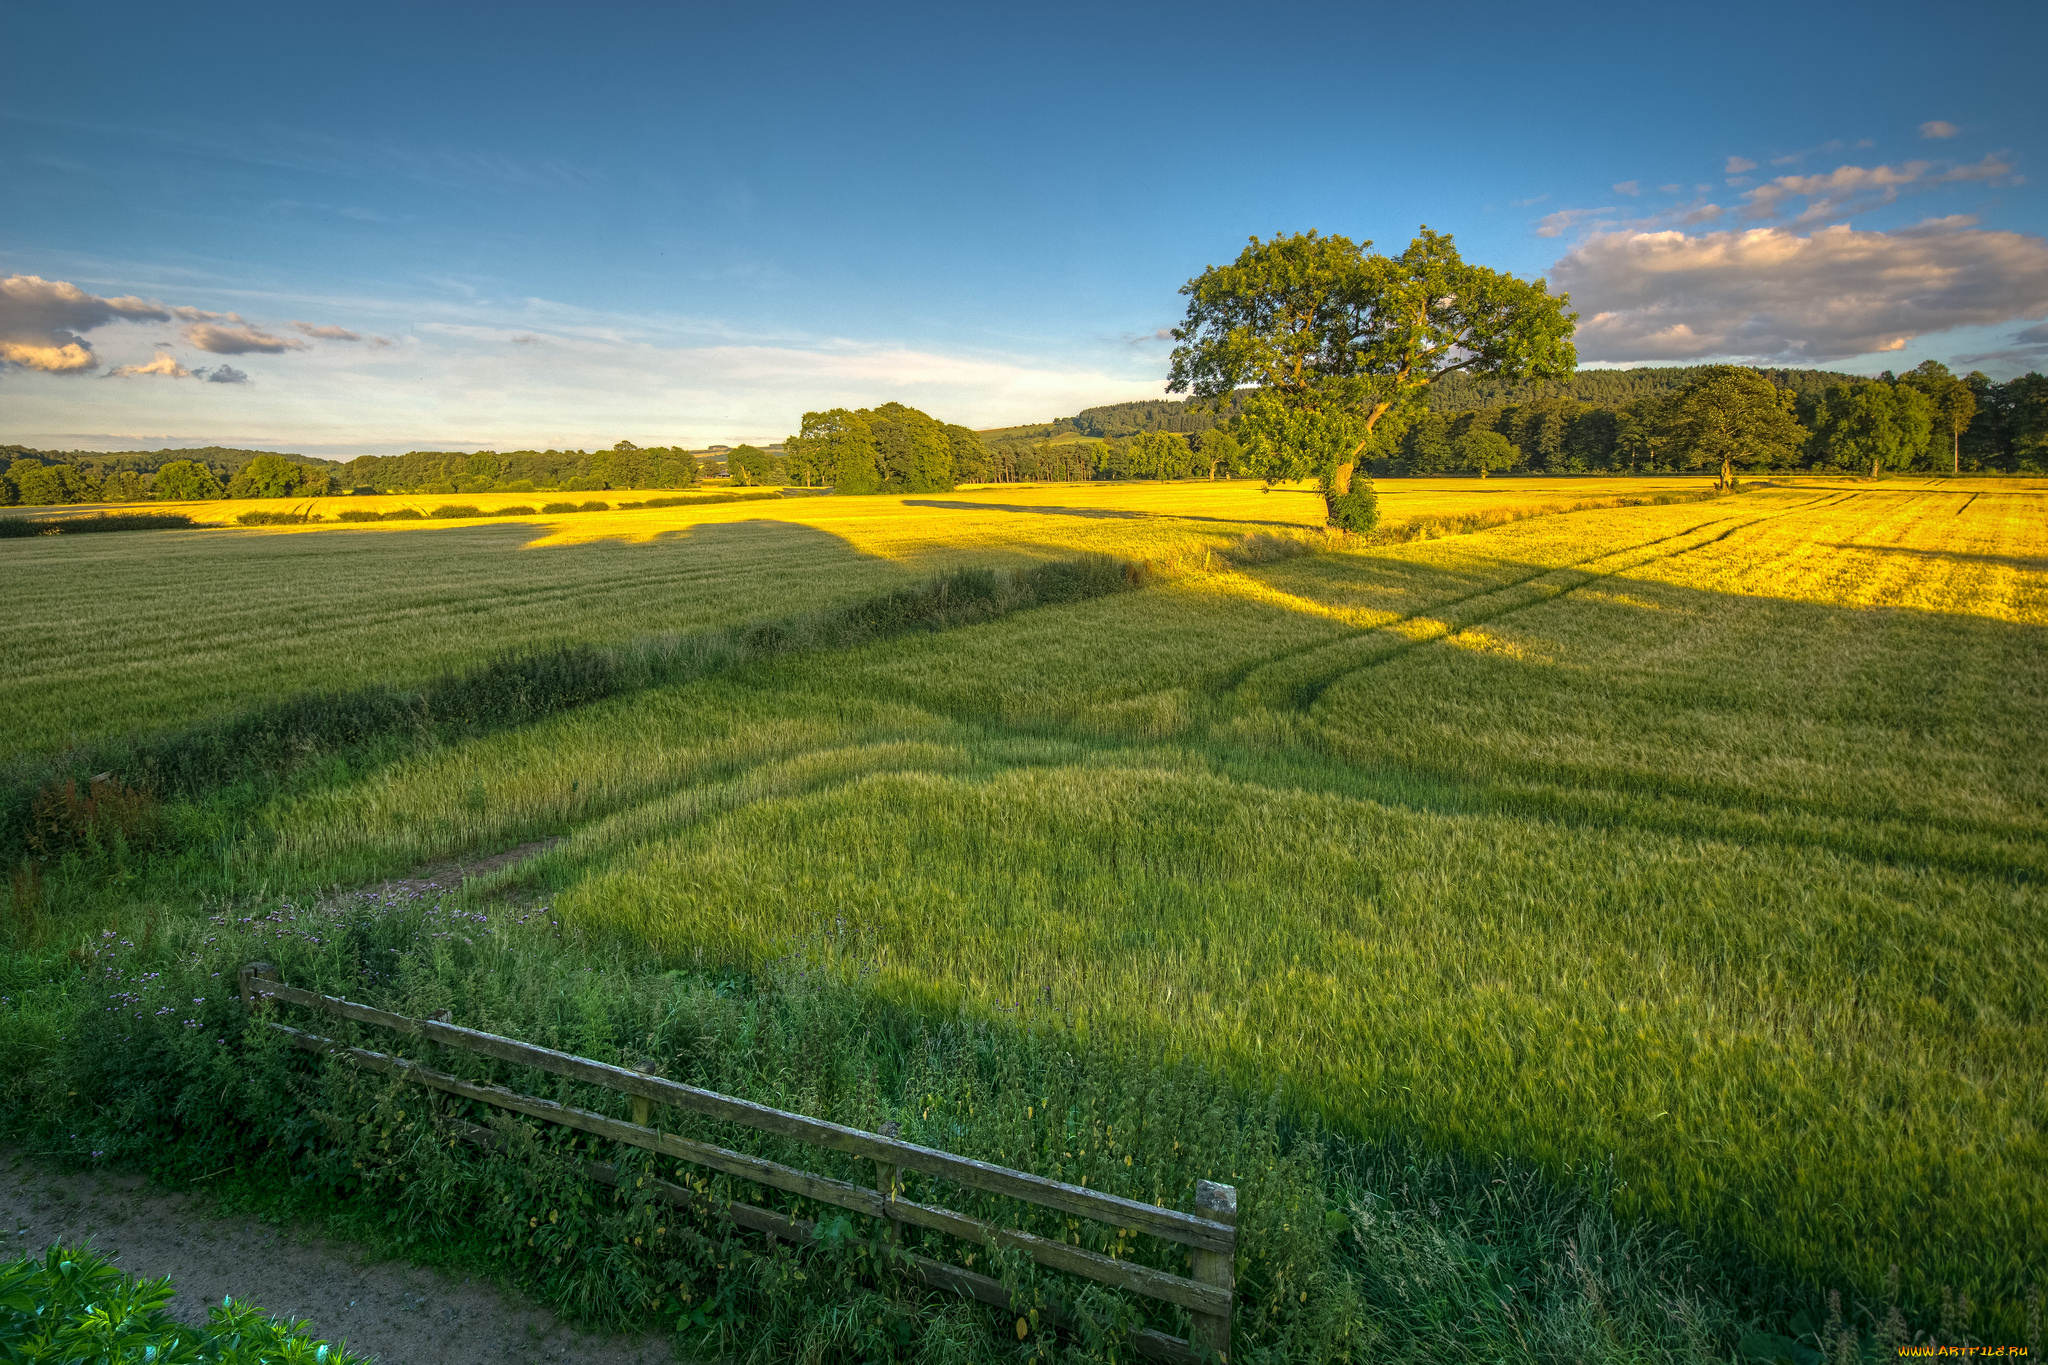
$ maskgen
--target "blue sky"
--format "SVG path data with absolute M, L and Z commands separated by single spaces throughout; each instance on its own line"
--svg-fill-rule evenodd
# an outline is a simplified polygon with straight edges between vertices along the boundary
M 406 6 L 284 6 L 13 8 L 0 29 L 13 59 L 0 98 L 0 442 L 121 449 L 213 441 L 320 453 L 780 439 L 808 409 L 900 399 L 975 426 L 1048 419 L 1085 405 L 1160 394 L 1180 283 L 1258 234 L 1319 228 L 1400 248 L 1420 222 L 1454 233 L 1466 257 L 1570 287 L 1582 315 L 1581 356 L 1600 364 L 1734 358 L 1872 372 L 1933 357 L 2003 377 L 2048 361 L 2048 204 L 2041 188 L 2040 6 L 1682 7 L 1248 7 Z

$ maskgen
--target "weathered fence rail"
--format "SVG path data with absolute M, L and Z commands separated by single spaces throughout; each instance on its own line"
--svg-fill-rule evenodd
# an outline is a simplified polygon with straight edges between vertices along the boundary
M 355 1047 L 271 1020 L 269 1025 L 302 1047 L 475 1102 L 565 1126 L 881 1220 L 888 1230 L 907 1224 L 1023 1254 L 1040 1265 L 1183 1307 L 1192 1314 L 1193 1330 L 1186 1340 L 1150 1329 L 1131 1334 L 1130 1345 L 1147 1357 L 1178 1362 L 1229 1358 L 1236 1244 L 1236 1192 L 1231 1186 L 1199 1181 L 1194 1214 L 1167 1209 L 759 1104 L 636 1071 L 456 1025 L 446 1017 L 417 1019 L 285 984 L 268 963 L 250 963 L 239 973 L 243 1000 L 254 1010 L 278 1001 L 616 1091 L 632 1097 L 633 1122 L 447 1074 L 406 1058 Z M 1014 1198 L 1077 1217 L 1188 1246 L 1191 1275 L 1181 1276 L 903 1197 L 902 1172 L 913 1171 L 981 1192 Z M 873 1190 L 664 1131 L 652 1122 L 654 1105 L 663 1105 L 871 1160 L 878 1169 Z M 676 1184 L 654 1180 L 655 1194 L 673 1205 L 726 1216 L 751 1230 L 801 1243 L 815 1238 L 814 1223 L 750 1205 L 714 1201 Z M 1016 1307 L 999 1280 L 926 1257 L 902 1252 L 905 1262 L 925 1283 L 1007 1309 Z M 608 1184 L 615 1176 L 611 1167 L 592 1163 L 587 1173 Z

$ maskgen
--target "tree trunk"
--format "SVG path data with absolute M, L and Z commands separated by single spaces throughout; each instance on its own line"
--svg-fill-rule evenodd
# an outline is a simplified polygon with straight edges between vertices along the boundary
M 1960 433 L 1960 428 L 1952 428 L 1952 434 L 1954 439 L 1953 474 L 1960 475 L 1960 455 L 1959 451 Z
M 1331 481 L 1331 487 L 1333 495 L 1341 496 L 1349 491 L 1356 462 L 1348 461 L 1337 465 Z
M 1724 492 L 1732 483 L 1732 460 L 1724 455 L 1721 470 L 1719 488 Z
M 1479 468 L 1479 477 L 1483 480 L 1488 477 L 1488 469 L 1482 464 Z
M 1874 456 L 1872 466 L 1870 477 L 1874 481 L 1878 478 L 1879 472 L 1879 460 Z

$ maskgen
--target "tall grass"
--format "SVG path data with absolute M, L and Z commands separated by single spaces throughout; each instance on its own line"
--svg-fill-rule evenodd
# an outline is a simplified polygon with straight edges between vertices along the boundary
M 171 1180 L 223 1174 L 230 1200 L 320 1218 L 389 1250 L 507 1277 L 590 1325 L 673 1330 L 686 1350 L 733 1359 L 1101 1361 L 1128 1358 L 1121 1333 L 1142 1323 L 1185 1334 L 1186 1316 L 912 1229 L 908 1247 L 998 1275 L 1027 1302 L 1067 1310 L 1079 1333 L 1016 1332 L 1013 1317 L 928 1293 L 894 1270 L 872 1227 L 739 1182 L 683 1171 L 611 1144 L 535 1128 L 290 1049 L 245 1017 L 232 985 L 239 964 L 260 955 L 295 983 L 410 1012 L 449 1008 L 458 1021 L 603 1059 L 655 1064 L 666 1076 L 870 1129 L 894 1121 L 909 1139 L 1137 1198 L 1189 1208 L 1196 1179 L 1225 1179 L 1241 1192 L 1237 1361 L 1693 1361 L 1724 1357 L 1757 1318 L 1730 1293 L 1743 1268 L 1617 1215 L 1608 1178 L 1560 1186 L 1511 1161 L 1470 1166 L 1399 1143 L 1360 1145 L 1292 1121 L 1265 1096 L 1231 1092 L 1193 1066 L 1093 1041 L 1054 1007 L 1014 1024 L 906 1013 L 806 952 L 750 971 L 667 970 L 580 942 L 544 907 L 489 913 L 453 902 L 368 900 L 183 926 L 147 950 L 115 934 L 95 945 L 68 990 L 41 992 L 0 1017 L 8 1137 L 62 1159 L 139 1165 Z M 913 1176 L 907 1194 L 1185 1274 L 1182 1250 Z M 816 1247 L 762 1243 L 719 1221 L 656 1204 L 640 1179 L 648 1174 L 820 1219 L 828 1234 Z M 861 1163 L 796 1143 L 666 1113 L 664 1126 L 865 1184 Z M 433 1063 L 624 1116 L 623 1097 L 452 1054 Z M 627 1178 L 594 1186 L 584 1162 L 609 1162 Z M 475 1123 L 497 1134 L 496 1147 L 461 1142 Z
M 418 689 L 383 686 L 344 692 L 308 692 L 180 730 L 65 751 L 52 760 L 17 762 L 0 792 L 0 847 L 30 852 L 39 800 L 97 768 L 159 799 L 193 799 L 235 782 L 273 782 L 298 766 L 335 754 L 365 751 L 388 737 L 412 737 L 430 743 L 517 726 L 610 696 L 701 677 L 799 651 L 852 646 L 914 630 L 940 630 L 992 619 L 1025 608 L 1071 602 L 1143 586 L 1143 567 L 1094 556 L 1008 571 L 964 570 L 875 597 L 735 628 L 645 637 L 606 647 L 577 643 L 502 654 L 477 668 L 447 672 Z
M 2039 535 L 2024 511 L 1955 515 L 1956 496 L 1886 496 L 1592 511 L 1384 551 L 1289 558 L 946 635 L 787 661 L 716 687 L 658 691 L 393 767 L 373 783 L 281 804 L 236 857 L 244 881 L 358 878 L 566 830 L 569 841 L 518 875 L 553 889 L 566 913 L 667 953 L 758 960 L 832 915 L 866 927 L 898 998 L 992 1017 L 1049 985 L 1103 1035 L 1171 1043 L 1242 1078 L 1287 1076 L 1299 1100 L 1358 1132 L 1418 1132 L 1440 1149 L 1515 1152 L 1560 1173 L 1613 1154 L 1627 1207 L 1765 1257 L 1784 1275 L 1877 1296 L 1896 1261 L 1908 1303 L 1931 1317 L 1947 1284 L 2012 1331 L 2048 1259 L 2026 1134 L 2048 1123 L 2033 1076 L 2048 1070 L 2048 1045 L 2027 984 L 2040 975 L 2043 805 L 2039 580 L 2020 567 Z M 1319 689 L 1298 705 L 1246 684 L 1291 659 Z M 1938 1231 L 1962 1223 L 1995 1231 L 1964 1245 Z
M 1829 1286 L 1882 1310 L 1895 1263 L 1900 1312 L 1931 1331 L 1960 1292 L 1978 1305 L 1975 1334 L 2016 1341 L 2048 1264 L 2039 1144 L 2048 1040 L 2033 999 L 2042 959 L 2048 596 L 2036 490 L 1859 489 L 1848 484 L 1539 517 L 1451 538 L 1296 555 L 1311 529 L 1074 514 L 1074 490 L 1003 491 L 1003 507 L 913 514 L 897 500 L 819 499 L 846 540 L 914 561 L 1101 545 L 1188 570 L 1157 589 L 980 618 L 972 585 L 947 609 L 982 629 L 896 632 L 898 565 L 834 552 L 806 559 L 802 574 L 871 574 L 860 611 L 819 615 L 791 648 L 783 625 L 729 636 L 737 665 L 525 714 L 525 724 L 379 751 L 377 762 L 214 814 L 172 805 L 166 821 L 214 820 L 209 857 L 107 892 L 131 927 L 203 896 L 371 878 L 551 834 L 567 842 L 489 887 L 544 889 L 564 921 L 600 937 L 631 971 L 772 962 L 841 923 L 866 936 L 826 964 L 897 1016 L 1003 1029 L 1054 1002 L 1073 1048 L 1146 1059 L 1170 1054 L 1261 1095 L 1280 1079 L 1289 1111 L 1321 1115 L 1350 1141 L 1399 1134 L 1473 1172 L 1495 1157 L 1750 1265 L 1751 1286 L 1805 1286 L 1815 1351 Z M 1404 1244 L 1375 1274 L 1422 1264 L 1482 1281 L 1483 1237 Z M 1478 1299 L 1433 1307 L 1443 1339 L 1463 1341 Z M 1367 1276 L 1368 1324 L 1407 1299 Z M 1287 494 L 1207 493 L 1234 513 Z M 1573 1250 L 1553 1284 L 1580 1284 Z

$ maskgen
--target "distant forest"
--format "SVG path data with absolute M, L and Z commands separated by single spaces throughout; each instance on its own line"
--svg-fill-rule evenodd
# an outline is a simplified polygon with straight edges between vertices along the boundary
M 396 456 L 362 456 L 339 467 L 343 484 L 386 492 L 452 493 L 523 492 L 548 490 L 593 491 L 608 489 L 686 488 L 698 485 L 701 475 L 699 458 L 684 448 L 638 446 L 622 440 L 610 449 L 593 452 L 578 450 L 444 452 L 416 451 Z
M 1491 430 L 1505 438 L 1511 450 L 1506 472 L 1565 473 L 1668 472 L 1688 466 L 1668 452 L 1660 430 L 1664 404 L 1709 366 L 1581 370 L 1565 381 L 1520 387 L 1453 374 L 1429 390 L 1429 412 L 1364 466 L 1374 476 L 1463 472 L 1469 433 Z M 1231 473 L 1229 444 L 1209 435 L 1225 431 L 1231 411 L 1219 415 L 1198 402 L 1146 401 L 1099 407 L 1041 425 L 980 432 L 991 452 L 990 482 L 1205 476 L 1215 456 L 1217 473 Z M 2001 384 L 1975 372 L 1963 380 L 1976 400 L 1975 412 L 1960 438 L 1960 464 L 1965 472 L 2048 473 L 2048 379 L 2035 372 Z M 1792 395 L 1794 414 L 1812 436 L 1801 456 L 1802 467 L 1851 467 L 1829 443 L 1822 414 L 1826 397 L 1876 382 L 1894 385 L 1897 376 L 1868 377 L 1819 370 L 1756 368 L 1773 386 Z M 1913 467 L 1945 471 L 1954 458 L 1948 433 L 1930 431 Z M 1178 460 L 1156 440 L 1162 434 L 1187 443 L 1187 457 Z M 1148 466 L 1185 472 L 1143 473 Z
M 673 447 L 642 448 L 624 440 L 607 450 L 423 451 L 334 462 L 307 456 L 222 448 L 107 453 L 50 451 L 0 445 L 0 506 L 317 495 L 355 490 L 437 494 L 687 488 L 728 470 L 736 483 L 830 486 L 863 491 L 922 490 L 971 483 L 1217 478 L 1243 473 L 1229 420 L 1236 412 L 1183 401 L 1150 400 L 1095 407 L 1043 424 L 973 432 L 895 403 L 868 410 L 806 415 L 807 431 L 779 448 L 743 446 L 708 456 Z M 1655 473 L 1690 467 L 1661 435 L 1667 402 L 1708 367 L 1642 367 L 1623 370 L 1583 370 L 1564 381 L 1520 388 L 1454 374 L 1430 389 L 1429 411 L 1363 465 L 1374 476 L 1464 472 L 1485 449 L 1489 471 L 1536 473 Z M 1964 472 L 2048 473 L 2048 378 L 2034 372 L 2001 384 L 1975 372 L 1963 379 L 1976 406 L 1960 436 L 1928 426 L 1906 467 L 1946 471 L 1958 457 Z M 1912 386 L 1915 376 L 1870 378 L 1820 370 L 1760 368 L 1756 372 L 1786 394 L 1808 438 L 1793 468 L 1854 468 L 1838 431 L 1843 397 L 1875 383 Z

